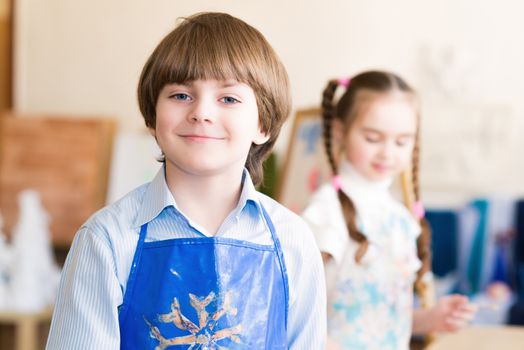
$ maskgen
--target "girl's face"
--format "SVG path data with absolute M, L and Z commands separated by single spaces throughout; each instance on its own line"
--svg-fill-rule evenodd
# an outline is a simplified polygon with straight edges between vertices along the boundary
M 167 172 L 180 172 L 197 176 L 206 176 L 220 174 L 237 174 L 244 166 L 248 152 L 252 144 L 261 144 L 267 141 L 269 137 L 262 132 L 259 126 L 259 119 L 256 99 L 253 89 L 248 85 L 232 80 L 225 81 L 207 80 L 198 80 L 180 84 L 168 84 L 160 92 L 156 107 L 156 128 L 152 132 L 165 155 Z
M 378 94 L 363 103 L 353 124 L 347 132 L 343 140 L 343 150 L 347 159 L 361 175 L 371 181 L 380 181 L 393 177 L 405 169 L 410 163 L 415 140 L 417 125 L 417 115 L 411 95 L 399 92 Z

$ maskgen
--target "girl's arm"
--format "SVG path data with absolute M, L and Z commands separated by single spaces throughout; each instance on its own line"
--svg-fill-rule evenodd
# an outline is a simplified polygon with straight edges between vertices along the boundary
M 434 332 L 453 332 L 468 325 L 473 318 L 476 312 L 476 306 L 470 304 L 468 298 L 462 295 L 455 294 L 442 297 L 437 302 L 435 306 L 429 309 L 416 309 L 413 313 L 413 326 L 412 333 L 418 335 Z
M 87 228 L 82 228 L 77 234 L 69 253 L 63 270 L 46 350 L 86 349 L 97 349 L 118 350 L 120 346 L 118 315 L 117 307 L 121 303 L 122 293 L 115 271 L 115 265 L 112 252 L 106 239 L 95 234 Z

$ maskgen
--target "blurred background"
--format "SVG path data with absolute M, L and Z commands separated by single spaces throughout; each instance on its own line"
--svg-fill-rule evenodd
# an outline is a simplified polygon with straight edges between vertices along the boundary
M 407 80 L 419 93 L 422 106 L 422 139 L 421 188 L 433 230 L 434 268 L 440 293 L 456 291 L 470 295 L 486 306 L 478 315 L 477 324 L 524 324 L 521 282 L 524 278 L 524 136 L 524 39 L 521 20 L 524 4 L 515 0 L 445 0 L 429 2 L 412 0 L 382 1 L 331 0 L 317 1 L 236 0 L 154 1 L 93 0 L 81 2 L 66 0 L 0 0 L 0 209 L 5 237 L 3 257 L 15 256 L 0 263 L 0 283 L 8 284 L 7 266 L 19 265 L 24 253 L 13 252 L 14 233 L 21 230 L 22 210 L 19 194 L 26 189 L 35 189 L 41 199 L 41 211 L 49 214 L 49 220 L 32 228 L 47 236 L 57 267 L 61 265 L 77 228 L 91 213 L 153 177 L 159 166 L 155 159 L 159 152 L 153 140 L 147 133 L 136 102 L 136 88 L 141 68 L 159 40 L 178 23 L 178 18 L 202 11 L 223 11 L 239 17 L 260 30 L 279 54 L 291 79 L 294 112 L 285 126 L 268 168 L 268 193 L 278 197 L 285 189 L 284 170 L 290 173 L 288 161 L 293 138 L 294 116 L 303 111 L 318 107 L 322 90 L 328 79 L 351 76 L 366 69 L 392 70 Z M 50 308 L 33 309 L 30 317 L 5 307 L 5 316 L 0 316 L 0 349 L 12 349 L 28 338 L 19 329 L 33 329 L 29 336 L 36 339 L 24 349 L 38 348 L 44 341 Z M 19 246 L 27 246 L 30 238 Z

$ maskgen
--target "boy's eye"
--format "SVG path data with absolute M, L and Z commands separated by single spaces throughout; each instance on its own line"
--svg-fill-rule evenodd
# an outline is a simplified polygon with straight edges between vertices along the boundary
M 171 95 L 171 98 L 178 100 L 185 101 L 190 99 L 189 95 L 182 93 L 178 93 Z
M 230 96 L 226 96 L 221 99 L 224 103 L 229 104 L 234 104 L 240 102 L 240 101 L 235 98 Z

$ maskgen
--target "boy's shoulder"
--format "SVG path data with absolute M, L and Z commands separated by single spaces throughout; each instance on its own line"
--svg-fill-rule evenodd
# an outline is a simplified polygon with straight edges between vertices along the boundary
M 264 194 L 259 192 L 260 203 L 261 203 L 266 211 L 273 222 L 276 228 L 284 228 L 286 232 L 304 232 L 305 229 L 309 232 L 309 227 L 305 221 L 297 214 L 274 199 Z
M 258 191 L 258 195 L 261 203 L 270 216 L 273 214 L 280 216 L 284 216 L 292 220 L 300 219 L 300 217 L 294 212 L 276 200 L 263 193 L 259 192 Z
M 278 237 L 281 243 L 289 273 L 293 275 L 302 273 L 300 267 L 302 267 L 306 264 L 313 264 L 315 261 L 321 264 L 320 255 L 313 233 L 311 229 L 304 219 L 297 214 L 266 195 L 260 194 L 260 202 L 268 213 L 271 220 L 274 226 Z

